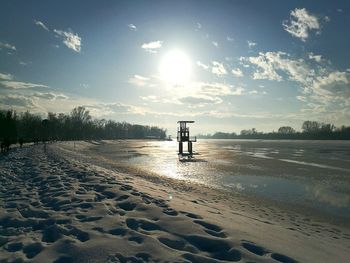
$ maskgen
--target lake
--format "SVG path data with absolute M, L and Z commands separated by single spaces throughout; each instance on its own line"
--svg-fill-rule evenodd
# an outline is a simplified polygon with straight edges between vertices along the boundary
M 250 196 L 262 200 L 276 202 L 286 205 L 291 205 L 305 209 L 312 209 L 321 213 L 345 219 L 350 218 L 350 141 L 291 141 L 285 140 L 281 141 L 269 140 L 200 140 L 194 144 L 195 157 L 192 161 L 180 162 L 177 157 L 177 141 L 116 141 L 98 146 L 98 151 L 109 159 L 113 159 L 129 169 L 202 184 L 234 193 Z

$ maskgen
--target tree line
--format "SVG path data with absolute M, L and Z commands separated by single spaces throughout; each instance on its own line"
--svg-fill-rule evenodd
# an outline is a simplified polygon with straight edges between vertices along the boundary
M 19 142 L 33 142 L 55 140 L 82 140 L 115 139 L 143 139 L 145 138 L 166 139 L 166 130 L 153 126 L 148 126 L 126 123 L 128 122 L 117 122 L 112 120 L 98 119 L 93 119 L 88 110 L 81 106 L 75 108 L 68 114 L 60 113 L 58 114 L 49 112 L 44 120 L 40 115 L 30 113 L 29 111 L 21 113 L 11 110 L 0 110 L 0 139 L 3 144 L 13 144 Z
M 296 130 L 289 126 L 281 126 L 276 133 L 275 131 L 266 133 L 260 132 L 255 128 L 242 130 L 239 134 L 235 133 L 231 133 L 217 132 L 213 134 L 203 135 L 201 134 L 197 136 L 198 138 L 211 139 L 281 139 L 320 140 L 350 140 L 350 126 L 346 126 L 336 127 L 332 124 L 329 124 L 315 121 L 311 121 L 307 120 L 309 121 L 304 121 L 301 128 L 301 132 L 296 131 Z

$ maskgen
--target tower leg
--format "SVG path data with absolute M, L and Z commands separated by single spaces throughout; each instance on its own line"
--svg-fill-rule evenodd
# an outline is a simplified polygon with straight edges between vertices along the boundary
M 183 146 L 182 142 L 179 142 L 179 154 L 183 154 Z
M 192 142 L 188 142 L 188 150 L 190 155 L 192 155 L 193 151 L 192 150 Z

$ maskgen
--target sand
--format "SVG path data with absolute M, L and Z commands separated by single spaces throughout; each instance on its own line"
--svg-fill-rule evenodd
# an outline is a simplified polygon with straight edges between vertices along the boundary
M 140 174 L 123 173 L 112 168 L 107 163 L 97 162 L 91 156 L 87 158 L 80 152 L 69 151 L 63 142 L 46 145 L 27 146 L 22 149 L 16 148 L 0 158 L 0 262 L 254 262 L 347 262 L 350 256 L 350 233 L 348 225 L 337 225 L 331 222 L 321 221 L 271 205 L 266 205 L 239 197 L 232 197 L 222 192 L 198 185 L 162 178 L 149 178 Z

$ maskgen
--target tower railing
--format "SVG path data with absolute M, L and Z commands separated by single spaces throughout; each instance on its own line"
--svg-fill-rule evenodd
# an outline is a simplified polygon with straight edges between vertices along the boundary
M 197 140 L 196 136 L 190 136 L 189 139 L 189 141 L 194 142 L 198 141 Z

